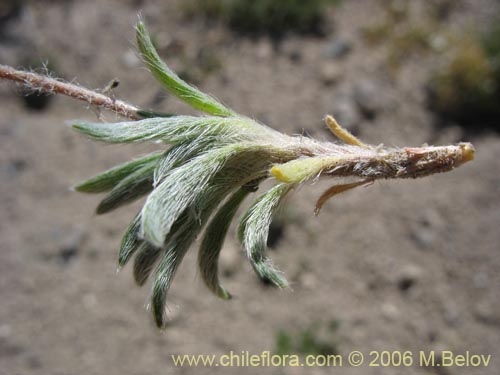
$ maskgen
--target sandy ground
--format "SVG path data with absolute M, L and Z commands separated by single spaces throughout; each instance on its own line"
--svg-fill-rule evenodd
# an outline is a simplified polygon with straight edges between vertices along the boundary
M 233 35 L 222 28 L 184 19 L 179 13 L 179 2 L 169 1 L 32 1 L 3 25 L 0 42 L 0 62 L 20 66 L 49 59 L 61 76 L 100 89 L 116 76 L 122 82 L 114 94 L 140 106 L 191 114 L 188 108 L 160 90 L 133 53 L 133 25 L 140 8 L 158 40 L 164 57 L 178 70 L 188 61 L 195 67 L 200 48 L 213 50 L 222 67 L 199 82 L 201 88 L 214 94 L 237 111 L 255 117 L 286 133 L 306 132 L 321 139 L 331 139 L 321 121 L 324 114 L 341 111 L 365 142 L 398 146 L 472 141 L 477 149 L 477 160 L 451 173 L 414 181 L 380 182 L 330 201 L 318 218 L 312 215 L 314 201 L 327 184 L 302 187 L 288 202 L 282 215 L 283 233 L 271 255 L 292 283 L 293 291 L 280 291 L 264 286 L 256 279 L 232 232 L 226 242 L 221 263 L 223 282 L 236 298 L 226 303 L 209 294 L 196 272 L 196 252 L 192 250 L 179 271 L 169 296 L 170 325 L 165 332 L 157 331 L 147 310 L 148 287 L 136 288 L 129 268 L 116 272 L 117 251 L 123 231 L 140 206 L 139 202 L 103 217 L 93 214 L 99 197 L 72 192 L 68 187 L 84 178 L 157 147 L 153 145 L 106 146 L 88 141 L 64 125 L 69 118 L 96 119 L 95 111 L 67 98 L 54 98 L 45 111 L 28 110 L 12 85 L 0 83 L 0 274 L 0 374 L 143 374 L 234 373 L 235 369 L 174 367 L 169 354 L 223 354 L 230 352 L 274 350 L 278 330 L 296 333 L 314 322 L 339 321 L 335 341 L 342 356 L 359 349 L 368 359 L 370 350 L 411 351 L 450 350 L 456 353 L 492 354 L 489 367 L 424 368 L 368 367 L 319 368 L 239 369 L 239 373 L 258 373 L 269 370 L 274 374 L 325 373 L 360 374 L 497 374 L 500 367 L 500 230 L 500 138 L 492 131 L 464 131 L 456 125 L 439 126 L 425 105 L 425 86 L 431 69 L 440 62 L 440 55 L 410 55 L 396 75 L 386 72 L 386 46 L 372 47 L 365 44 L 359 32 L 383 13 L 378 1 L 347 1 L 327 15 L 333 29 L 325 38 L 289 37 L 277 51 L 267 38 L 253 41 Z M 451 27 L 478 26 L 499 8 L 494 0 L 462 1 L 446 22 Z M 368 85 L 376 86 L 375 118 L 366 118 L 352 104 L 355 93 Z M 331 59 L 324 52 L 337 39 L 347 40 L 353 47 L 344 58 Z M 106 113 L 103 118 L 112 121 L 115 115 Z

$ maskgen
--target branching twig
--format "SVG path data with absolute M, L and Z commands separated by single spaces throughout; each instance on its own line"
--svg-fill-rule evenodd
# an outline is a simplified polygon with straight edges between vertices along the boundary
M 36 90 L 42 93 L 55 94 L 62 94 L 80 100 L 84 101 L 90 104 L 101 108 L 105 108 L 113 111 L 132 120 L 136 120 L 142 118 L 138 114 L 139 108 L 120 100 L 116 100 L 105 95 L 71 83 L 63 82 L 59 80 L 35 73 L 18 70 L 8 66 L 0 65 L 0 79 L 6 79 L 20 83 L 31 89 Z
M 137 121 L 102 123 L 73 122 L 73 128 L 91 138 L 109 143 L 160 141 L 171 146 L 167 149 L 141 157 L 112 168 L 76 185 L 76 190 L 88 193 L 109 192 L 96 209 L 102 215 L 147 194 L 147 199 L 124 236 L 118 257 L 121 268 L 134 256 L 134 274 L 137 284 L 143 285 L 152 274 L 151 309 L 158 327 L 166 325 L 165 308 L 166 296 L 176 272 L 185 255 L 198 236 L 203 233 L 198 259 L 201 277 L 210 290 L 223 299 L 231 296 L 220 284 L 218 277 L 218 259 L 230 224 L 243 200 L 266 178 L 273 177 L 278 183 L 255 199 L 241 219 L 238 228 L 238 236 L 255 271 L 261 279 L 282 288 L 289 285 L 266 254 L 267 239 L 272 219 L 287 195 L 304 183 L 327 177 L 335 183 L 320 196 L 315 207 L 316 215 L 327 200 L 343 192 L 383 179 L 418 178 L 452 170 L 474 159 L 475 151 L 472 144 L 463 142 L 456 145 L 394 148 L 366 144 L 342 127 L 330 115 L 325 118 L 328 127 L 341 143 L 335 143 L 286 135 L 239 114 L 217 100 L 184 81 L 161 60 L 143 23 L 139 22 L 136 28 L 137 43 L 141 56 L 152 73 L 169 92 L 196 109 L 205 112 L 204 116 L 173 115 L 149 112 L 93 91 L 48 77 L 0 65 L 0 77 L 19 82 L 32 89 L 47 93 L 60 93 L 115 112 Z

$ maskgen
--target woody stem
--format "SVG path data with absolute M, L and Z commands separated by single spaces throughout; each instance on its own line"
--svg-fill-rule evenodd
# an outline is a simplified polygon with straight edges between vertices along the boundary
M 106 108 L 130 119 L 135 120 L 142 118 L 138 114 L 139 108 L 120 100 L 116 100 L 110 97 L 105 95 L 68 82 L 63 82 L 53 78 L 38 74 L 15 69 L 9 66 L 0 64 L 0 79 L 5 79 L 20 83 L 31 89 L 37 90 L 42 93 L 55 94 L 53 93 L 62 94 L 80 100 L 101 108 Z

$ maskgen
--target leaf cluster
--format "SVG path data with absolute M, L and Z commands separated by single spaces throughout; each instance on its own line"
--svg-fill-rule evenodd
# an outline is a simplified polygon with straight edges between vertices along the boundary
M 231 222 L 243 200 L 258 188 L 259 183 L 268 176 L 273 165 L 287 162 L 297 157 L 297 152 L 284 135 L 236 113 L 215 99 L 183 81 L 160 59 L 142 22 L 138 22 L 136 29 L 137 41 L 141 55 L 151 72 L 169 92 L 207 115 L 201 116 L 171 115 L 158 117 L 153 113 L 143 112 L 145 119 L 116 123 L 91 123 L 74 120 L 72 128 L 92 139 L 108 143 L 133 143 L 154 141 L 169 145 L 166 150 L 146 155 L 105 171 L 77 185 L 75 190 L 88 193 L 108 193 L 97 208 L 97 213 L 102 214 L 147 195 L 145 203 L 128 228 L 122 241 L 119 256 L 119 266 L 123 267 L 134 257 L 133 273 L 137 284 L 143 285 L 152 273 L 152 310 L 157 326 L 165 326 L 165 308 L 167 291 L 182 259 L 195 240 L 205 229 L 199 252 L 199 267 L 202 278 L 210 290 L 223 299 L 230 299 L 230 294 L 220 285 L 218 277 L 218 258 Z M 243 216 L 238 229 L 239 235 L 253 268 L 260 277 L 280 287 L 286 287 L 287 283 L 265 255 L 267 235 L 272 218 L 283 199 L 294 187 L 296 183 L 282 183 L 259 196 Z

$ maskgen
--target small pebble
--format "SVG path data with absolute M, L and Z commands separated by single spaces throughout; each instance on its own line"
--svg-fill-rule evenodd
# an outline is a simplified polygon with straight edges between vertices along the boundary
M 400 312 L 398 308 L 394 304 L 390 303 L 384 303 L 381 307 L 382 316 L 386 319 L 386 320 L 391 321 L 397 320 L 400 315 Z
M 383 96 L 382 94 L 383 90 L 380 83 L 373 80 L 365 79 L 360 81 L 355 85 L 354 90 L 354 99 L 357 104 L 362 112 L 366 117 L 370 119 L 374 118 L 379 111 L 384 107 Z
M 352 45 L 347 41 L 342 39 L 338 39 L 327 45 L 324 52 L 325 56 L 331 58 L 336 59 L 341 58 L 346 56 L 350 53 L 352 49 Z
M 354 131 L 361 121 L 361 115 L 352 99 L 345 97 L 340 96 L 334 103 L 332 109 L 332 114 L 339 123 L 344 127 L 352 132 Z
M 408 265 L 401 268 L 398 278 L 397 283 L 399 289 L 403 292 L 408 292 L 412 288 L 418 283 L 422 276 L 422 271 L 419 266 L 413 265 Z
M 320 67 L 319 71 L 319 75 L 320 79 L 325 86 L 332 85 L 338 82 L 342 76 L 342 73 L 336 63 L 330 62 L 324 62 Z

